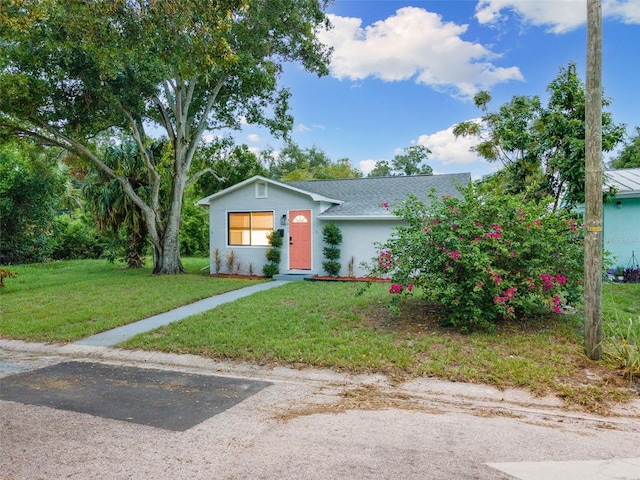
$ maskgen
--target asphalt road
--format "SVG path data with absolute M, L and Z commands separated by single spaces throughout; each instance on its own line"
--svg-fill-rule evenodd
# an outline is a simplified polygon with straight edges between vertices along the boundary
M 0 378 L 70 362 L 89 362 L 112 366 L 129 366 L 173 372 L 270 382 L 238 403 L 181 432 L 84 413 L 12 401 L 0 401 L 0 479 L 366 479 L 569 479 L 592 480 L 623 478 L 640 479 L 640 400 L 623 407 L 612 416 L 600 417 L 563 409 L 560 401 L 554 398 L 534 398 L 521 391 L 501 392 L 488 387 L 421 379 L 402 385 L 393 385 L 383 376 L 353 376 L 332 372 L 218 363 L 197 357 L 123 351 L 102 347 L 52 346 L 0 340 Z

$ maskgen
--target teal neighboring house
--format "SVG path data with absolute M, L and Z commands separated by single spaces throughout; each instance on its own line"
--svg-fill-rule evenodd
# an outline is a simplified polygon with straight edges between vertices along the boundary
M 603 233 L 604 249 L 613 253 L 615 265 L 626 268 L 631 266 L 632 255 L 635 255 L 636 265 L 640 254 L 640 168 L 610 170 L 605 172 L 606 186 L 614 186 L 617 190 L 616 198 L 603 204 L 604 229 Z

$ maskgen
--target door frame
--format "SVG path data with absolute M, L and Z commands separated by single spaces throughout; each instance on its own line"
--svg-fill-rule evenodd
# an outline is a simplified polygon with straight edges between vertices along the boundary
M 289 242 L 288 251 L 288 256 L 289 270 L 294 270 L 311 271 L 313 267 L 313 231 L 312 224 L 313 218 L 311 209 L 292 209 L 287 211 L 289 220 L 288 225 L 289 226 L 288 231 L 288 244 Z M 303 268 L 299 266 L 295 267 L 292 266 L 292 246 L 295 247 L 292 243 L 292 227 L 296 215 L 301 212 L 305 213 L 308 219 L 307 227 L 309 240 L 308 259 L 308 268 Z M 295 215 L 292 215 L 293 211 Z

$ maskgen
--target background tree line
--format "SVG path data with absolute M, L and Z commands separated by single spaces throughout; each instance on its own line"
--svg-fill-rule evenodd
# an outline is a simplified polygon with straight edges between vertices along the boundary
M 293 124 L 288 108 L 289 91 L 277 82 L 284 62 L 294 62 L 319 75 L 327 74 L 330 51 L 316 39 L 315 31 L 328 27 L 324 0 L 227 0 L 213 3 L 202 0 L 114 2 L 77 2 L 70 0 L 18 4 L 2 0 L 0 77 L 0 264 L 100 255 L 125 260 L 129 266 L 140 266 L 144 255 L 152 255 L 155 273 L 181 273 L 180 255 L 205 254 L 208 248 L 206 211 L 194 205 L 196 200 L 258 174 L 283 181 L 361 177 L 346 157 L 333 161 L 318 147 L 302 148 L 287 139 Z M 548 87 L 549 103 L 544 107 L 538 97 L 515 97 L 496 112 L 489 111 L 490 94 L 481 91 L 474 100 L 483 113 L 482 122 L 462 122 L 455 134 L 478 136 L 477 153 L 486 159 L 503 163 L 501 170 L 488 180 L 507 194 L 526 190 L 534 198 L 549 194 L 569 205 L 581 203 L 584 179 L 584 87 L 571 63 Z M 226 132 L 241 128 L 241 120 L 266 127 L 273 135 L 286 141 L 281 151 L 254 152 L 224 136 L 210 143 L 203 140 L 204 132 Z M 411 145 L 389 161 L 379 161 L 369 176 L 431 174 L 427 147 Z M 611 164 L 621 169 L 640 165 L 640 132 L 639 128 Z M 623 140 L 624 130 L 606 112 L 603 116 L 605 150 L 611 151 Z M 152 138 L 146 131 L 150 124 L 162 129 L 162 138 Z

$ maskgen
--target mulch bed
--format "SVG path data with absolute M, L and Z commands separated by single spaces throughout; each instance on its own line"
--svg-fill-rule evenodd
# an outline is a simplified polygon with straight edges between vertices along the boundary
M 319 276 L 315 276 L 310 278 L 306 278 L 305 280 L 312 281 L 323 281 L 346 282 L 389 282 L 391 279 L 384 278 L 362 277 L 345 277 Z
M 310 278 L 304 278 L 308 281 L 321 281 L 344 282 L 388 282 L 391 280 L 387 278 L 359 277 L 340 276 L 336 277 L 328 276 L 315 276 Z M 219 273 L 215 274 L 210 274 L 211 277 L 230 278 L 236 278 L 256 280 L 266 280 L 269 278 L 265 276 L 240 274 Z
M 220 273 L 216 273 L 218 274 L 210 274 L 211 277 L 230 278 L 248 279 L 253 280 L 266 280 L 269 278 L 265 276 L 254 275 L 238 274 Z

